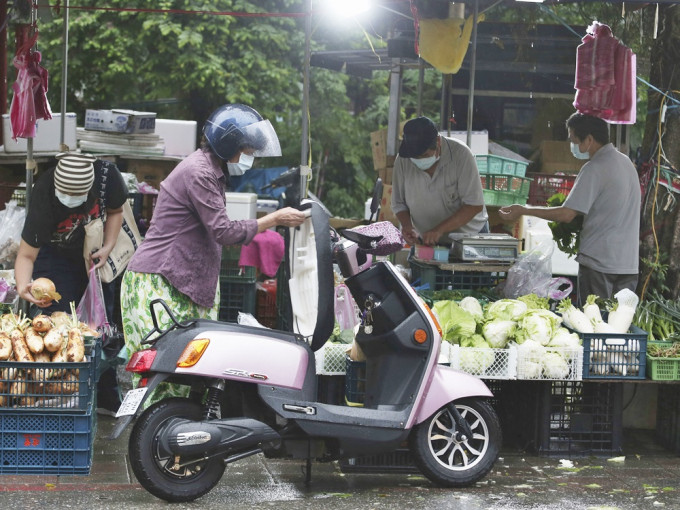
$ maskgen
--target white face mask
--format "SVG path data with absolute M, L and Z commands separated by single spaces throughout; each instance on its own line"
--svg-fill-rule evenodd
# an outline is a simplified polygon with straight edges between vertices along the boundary
M 238 163 L 232 163 L 228 162 L 227 166 L 230 176 L 238 176 L 242 175 L 251 168 L 254 162 L 255 157 L 241 152 Z
M 585 160 L 589 159 L 590 155 L 588 151 L 584 152 L 580 152 L 579 148 L 579 144 L 573 143 L 575 142 L 571 142 L 571 151 L 574 157 L 578 159 Z
M 74 196 L 65 194 L 55 189 L 55 194 L 58 199 L 65 207 L 70 208 L 75 208 L 80 206 L 86 202 L 88 194 L 78 196 Z
M 431 168 L 439 159 L 437 155 L 429 157 L 423 158 L 410 158 L 414 165 L 416 165 L 419 169 L 423 170 L 427 170 Z

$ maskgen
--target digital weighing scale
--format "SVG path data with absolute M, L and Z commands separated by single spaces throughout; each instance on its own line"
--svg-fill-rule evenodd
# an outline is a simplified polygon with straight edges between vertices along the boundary
M 452 255 L 455 260 L 468 262 L 481 261 L 503 261 L 514 262 L 518 255 L 518 240 L 507 234 L 488 233 L 475 235 L 451 234 L 449 236 L 453 241 L 451 251 Z

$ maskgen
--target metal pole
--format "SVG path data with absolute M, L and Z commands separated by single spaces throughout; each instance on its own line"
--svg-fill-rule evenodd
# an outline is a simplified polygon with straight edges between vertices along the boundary
M 65 122 L 67 107 L 67 92 L 68 58 L 68 46 L 69 24 L 69 16 L 68 12 L 69 8 L 69 0 L 64 0 L 63 25 L 63 45 L 62 68 L 61 101 L 60 135 L 60 150 L 63 151 L 76 148 L 65 148 Z
M 310 165 L 309 104 L 309 91 L 310 71 L 311 49 L 312 19 L 312 0 L 307 0 L 307 16 L 305 22 L 305 48 L 304 59 L 303 82 L 302 113 L 302 135 L 300 164 L 301 168 L 300 177 L 300 181 L 301 198 L 307 198 L 307 183 L 311 172 Z
M 27 140 L 26 172 L 26 215 L 28 216 L 30 206 L 34 173 L 36 169 L 36 164 L 33 158 L 33 138 L 29 137 Z M 30 18 L 32 27 L 34 28 L 37 20 L 37 9 L 32 5 L 31 8 L 31 14 Z
M 466 138 L 468 147 L 471 147 L 473 115 L 474 97 L 475 82 L 476 60 L 477 35 L 478 13 L 478 0 L 475 0 L 474 5 L 472 41 L 472 48 L 470 72 L 469 86 L 468 103 L 467 130 L 467 138 Z
M 422 60 L 420 60 L 419 65 L 419 74 L 417 88 L 417 107 L 416 116 L 422 116 L 422 101 L 424 78 L 424 64 Z

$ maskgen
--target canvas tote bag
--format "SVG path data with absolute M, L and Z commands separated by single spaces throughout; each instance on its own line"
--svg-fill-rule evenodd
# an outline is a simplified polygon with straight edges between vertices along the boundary
M 105 264 L 99 270 L 99 275 L 102 282 L 109 283 L 122 274 L 137 248 L 143 241 L 137 227 L 132 209 L 127 199 L 123 206 L 123 222 L 116 243 Z M 90 265 L 89 255 L 102 247 L 104 235 L 104 222 L 101 216 L 85 225 L 85 237 L 83 253 L 86 268 L 89 272 Z M 102 168 L 103 176 L 100 192 L 101 213 L 104 217 L 106 213 L 105 190 L 109 167 L 107 162 L 103 162 Z

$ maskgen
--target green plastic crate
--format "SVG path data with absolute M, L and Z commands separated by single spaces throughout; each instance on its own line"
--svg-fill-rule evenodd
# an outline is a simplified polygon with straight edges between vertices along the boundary
M 480 177 L 482 186 L 485 203 L 490 206 L 502 206 L 514 204 L 524 205 L 527 201 L 530 189 L 532 179 L 528 178 L 502 174 L 484 173 L 480 173 Z
M 477 166 L 480 174 L 486 173 L 511 175 L 520 177 L 524 177 L 526 174 L 528 163 L 521 161 L 494 155 L 475 155 Z
M 220 293 L 219 320 L 225 322 L 237 322 L 239 311 L 255 315 L 256 293 L 256 284 L 254 279 L 249 281 L 245 279 L 224 278 L 220 278 Z
M 663 381 L 673 381 L 680 380 L 680 358 L 660 357 L 651 356 L 648 352 L 646 356 L 647 375 L 649 379 Z M 666 347 L 670 347 L 673 342 L 665 341 L 649 341 L 647 347 L 648 350 L 650 346 Z

